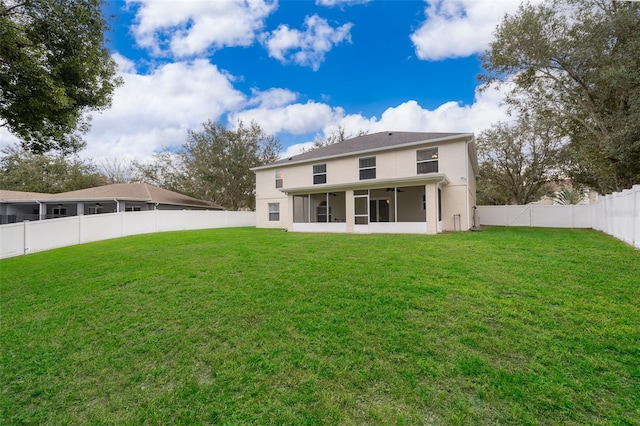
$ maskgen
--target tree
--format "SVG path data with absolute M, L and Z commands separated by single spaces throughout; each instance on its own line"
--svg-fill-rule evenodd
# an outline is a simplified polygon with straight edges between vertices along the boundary
M 281 146 L 274 136 L 268 135 L 254 121 L 247 127 L 240 121 L 236 130 L 229 130 L 217 122 L 206 121 L 201 131 L 189 131 L 187 140 L 180 151 L 184 167 L 188 174 L 191 187 L 190 195 L 216 203 L 232 210 L 255 207 L 255 173 L 249 169 L 277 160 Z
M 103 178 L 106 184 L 132 183 L 138 181 L 138 177 L 137 175 L 138 169 L 134 166 L 134 162 L 132 160 L 125 158 L 111 157 L 113 158 L 106 158 L 101 161 L 98 166 L 99 171 Z
M 584 202 L 586 197 L 584 191 L 579 188 L 563 187 L 554 194 L 554 199 L 558 204 L 563 205 L 576 205 Z
M 497 28 L 494 40 L 482 59 L 486 75 L 480 76 L 486 87 L 494 82 L 512 84 L 512 89 L 506 101 L 517 115 L 534 111 L 538 118 L 544 118 L 561 135 L 569 137 L 567 172 L 574 182 L 590 186 L 602 193 L 622 189 L 640 181 L 640 54 L 640 3 L 609 0 L 549 0 L 536 6 L 525 2 L 513 16 L 506 16 Z
M 0 124 L 21 139 L 23 148 L 37 154 L 58 150 L 65 153 L 76 152 L 83 146 L 82 135 L 90 128 L 86 112 L 101 110 L 109 107 L 113 91 L 122 81 L 116 77 L 117 66 L 105 46 L 104 33 L 109 28 L 102 16 L 103 0 L 0 0 Z
M 64 155 L 60 153 L 35 154 L 18 147 L 14 146 L 3 149 L 3 155 L 0 159 L 0 188 L 7 190 L 48 193 L 58 193 L 98 186 L 105 183 L 94 164 L 88 161 L 84 161 L 73 155 Z
M 135 171 L 133 180 L 147 183 L 176 192 L 194 196 L 199 192 L 193 185 L 193 180 L 190 176 L 190 171 L 186 169 L 182 155 L 174 152 L 163 151 L 154 154 L 151 160 L 147 161 L 134 161 L 132 165 Z
M 537 200 L 551 192 L 548 184 L 556 178 L 558 163 L 562 147 L 558 137 L 550 128 L 542 126 L 540 121 L 529 118 L 524 118 L 513 124 L 498 123 L 480 134 L 477 139 L 480 168 L 478 179 L 478 204 L 492 204 L 496 205 L 513 204 L 527 204 Z

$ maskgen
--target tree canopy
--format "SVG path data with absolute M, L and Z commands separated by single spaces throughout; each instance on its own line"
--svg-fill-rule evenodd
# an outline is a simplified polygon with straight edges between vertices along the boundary
M 109 108 L 113 91 L 121 82 L 116 75 L 117 67 L 104 44 L 104 33 L 110 28 L 102 15 L 103 0 L 0 0 L 0 126 L 4 126 L 21 140 L 23 148 L 35 153 L 42 153 L 54 150 L 66 152 L 77 152 L 83 145 L 82 136 L 89 128 L 88 112 Z
M 516 123 L 498 123 L 480 134 L 477 139 L 480 168 L 478 180 L 478 204 L 527 204 L 537 200 L 551 192 L 548 184 L 556 178 L 562 145 L 557 135 L 548 127 L 544 127 L 540 121 L 523 118 Z
M 0 188 L 7 190 L 48 193 L 59 193 L 103 185 L 105 181 L 95 165 L 90 161 L 86 161 L 72 155 L 65 155 L 58 153 L 36 154 L 26 151 L 19 147 L 14 146 L 3 149 L 0 159 Z
M 274 161 L 278 158 L 280 147 L 279 141 L 273 136 L 266 134 L 262 128 L 253 121 L 248 127 L 240 121 L 236 130 L 229 130 L 218 122 L 207 121 L 202 125 L 203 129 L 199 131 L 190 131 L 186 141 L 181 150 L 184 165 L 196 190 L 194 196 L 214 202 L 232 210 L 255 207 L 255 174 L 250 168 Z
M 506 101 L 515 114 L 532 114 L 555 128 L 558 134 L 568 137 L 566 173 L 574 182 L 587 185 L 603 193 L 626 188 L 640 181 L 640 53 L 640 3 L 609 0 L 548 0 L 540 4 L 523 3 L 515 15 L 505 17 L 496 30 L 495 38 L 482 60 L 486 74 L 480 76 L 486 86 L 493 83 L 508 84 L 512 87 Z
M 221 123 L 208 121 L 203 123 L 201 130 L 190 130 L 185 143 L 175 152 L 166 151 L 155 154 L 153 160 L 147 163 L 137 162 L 133 165 L 137 168 L 138 179 L 168 189 L 213 202 L 232 210 L 244 208 L 255 209 L 255 173 L 250 169 L 274 161 L 279 157 L 280 143 L 274 136 L 266 134 L 260 126 L 253 122 L 248 126 L 240 121 L 236 130 L 227 129 Z

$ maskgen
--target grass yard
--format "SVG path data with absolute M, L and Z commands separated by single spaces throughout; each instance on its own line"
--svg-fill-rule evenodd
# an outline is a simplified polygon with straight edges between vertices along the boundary
M 640 424 L 640 252 L 596 231 L 518 228 L 488 228 L 483 232 L 426 236 L 404 235 L 321 235 L 245 228 L 145 235 L 77 246 L 0 261 L 0 424 L 462 424 L 546 424 L 581 425 Z

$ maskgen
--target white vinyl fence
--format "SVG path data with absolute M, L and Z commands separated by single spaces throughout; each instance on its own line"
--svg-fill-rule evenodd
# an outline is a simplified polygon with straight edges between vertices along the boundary
M 478 206 L 477 214 L 480 225 L 546 227 L 573 228 L 592 228 L 606 233 L 635 247 L 640 249 L 640 185 L 634 185 L 632 189 L 626 190 L 601 197 L 596 204 L 588 205 L 553 206 L 545 205 L 488 206 Z
M 255 212 L 175 210 L 154 210 L 156 211 L 127 212 L 71 217 L 38 221 L 28 221 L 0 226 L 0 258 L 5 258 L 78 244 L 132 235 L 168 231 L 255 226 Z

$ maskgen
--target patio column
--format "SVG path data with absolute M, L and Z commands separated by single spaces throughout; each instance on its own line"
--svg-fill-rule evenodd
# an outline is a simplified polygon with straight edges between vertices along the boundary
M 39 220 L 41 220 L 46 219 L 47 211 L 47 207 L 46 203 L 42 203 L 44 202 L 40 203 L 39 204 Z
M 84 202 L 78 202 L 77 205 L 77 215 L 79 216 L 84 215 Z
M 354 219 L 355 211 L 354 194 L 354 190 L 346 190 L 345 193 L 346 200 L 345 198 L 346 230 L 347 233 L 354 233 Z
M 437 225 L 438 219 L 437 215 L 438 209 L 437 184 L 434 183 L 425 185 L 426 216 L 427 234 L 437 234 Z

